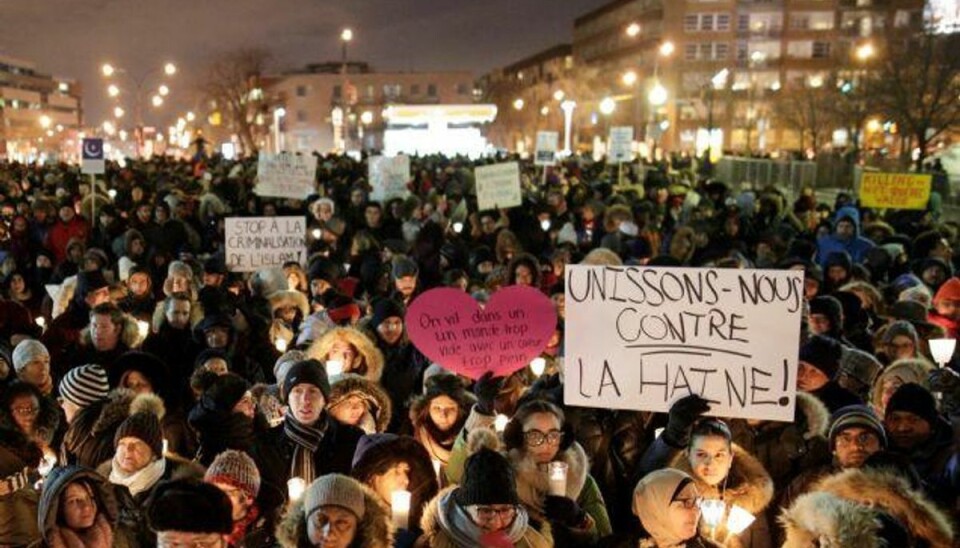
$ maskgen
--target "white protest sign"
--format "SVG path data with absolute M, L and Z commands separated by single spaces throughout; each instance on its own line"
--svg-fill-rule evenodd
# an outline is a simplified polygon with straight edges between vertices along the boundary
M 368 159 L 368 179 L 372 188 L 371 199 L 382 202 L 397 197 L 406 198 L 409 193 L 407 184 L 410 179 L 410 160 L 408 156 L 399 155 L 394 157 L 380 156 L 373 156 Z
M 565 378 L 565 404 L 578 406 L 667 412 L 673 402 L 693 392 L 710 401 L 711 415 L 792 422 L 794 415 L 799 338 L 804 285 L 802 271 L 690 268 L 622 267 L 571 265 L 566 269 Z
M 628 162 L 632 160 L 633 156 L 632 150 L 634 131 L 633 126 L 616 126 L 610 128 L 610 133 L 609 137 L 610 147 L 608 162 L 613 163 Z
M 554 131 L 537 131 L 536 142 L 535 165 L 554 165 L 556 162 L 556 156 L 559 139 L 559 133 Z
M 517 162 L 509 162 L 479 167 L 475 168 L 476 192 L 478 203 L 479 211 L 519 206 L 522 202 L 520 185 L 519 166 Z
M 267 197 L 276 197 L 294 199 L 304 199 L 315 191 L 315 176 L 317 164 L 317 159 L 314 155 L 270 154 L 261 152 L 258 157 L 257 176 L 257 183 L 254 190 L 257 195 Z
M 287 217 L 228 217 L 225 221 L 225 252 L 227 269 L 232 272 L 250 272 L 265 267 L 281 267 L 285 262 L 292 261 L 304 264 L 306 259 L 306 221 L 304 217 L 289 216 Z

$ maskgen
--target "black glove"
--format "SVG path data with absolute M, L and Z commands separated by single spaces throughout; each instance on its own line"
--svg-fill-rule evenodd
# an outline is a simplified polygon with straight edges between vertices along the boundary
M 477 400 L 477 411 L 482 414 L 487 415 L 493 415 L 495 411 L 494 406 L 495 399 L 499 393 L 504 377 L 494 377 L 493 372 L 489 371 L 485 373 L 475 382 L 473 390 Z
M 676 401 L 670 408 L 668 422 L 662 435 L 666 443 L 674 447 L 684 447 L 688 444 L 691 429 L 694 423 L 706 412 L 710 410 L 708 402 L 697 394 L 691 394 Z
M 573 528 L 583 523 L 586 517 L 586 512 L 572 499 L 562 496 L 549 495 L 545 497 L 545 514 L 549 521 Z

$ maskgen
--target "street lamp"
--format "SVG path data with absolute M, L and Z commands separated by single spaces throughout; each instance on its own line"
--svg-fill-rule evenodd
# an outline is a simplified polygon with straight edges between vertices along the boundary
M 163 84 L 161 84 L 158 89 L 158 92 L 160 96 L 167 96 L 169 93 L 169 87 Z
M 177 72 L 177 68 L 174 63 L 170 62 L 169 62 L 164 65 L 164 73 L 169 76 L 173 76 Z
M 599 105 L 599 109 L 602 114 L 606 116 L 611 115 L 614 111 L 616 107 L 616 102 L 613 98 L 609 97 L 605 97 L 600 101 Z
M 193 122 L 195 119 L 195 115 L 192 111 L 188 111 L 186 114 L 186 120 L 189 122 Z
M 568 99 L 561 103 L 560 107 L 564 114 L 564 155 L 569 155 L 571 152 L 571 142 L 572 138 L 571 134 L 572 128 L 572 115 L 576 105 L 575 101 Z
M 275 153 L 280 153 L 282 149 L 280 127 L 280 119 L 284 117 L 287 114 L 285 108 L 281 106 L 274 109 L 273 114 L 273 127 L 274 137 Z M 188 120 L 191 113 L 188 112 Z
M 513 101 L 513 108 L 519 111 L 523 109 L 525 104 L 524 100 L 522 98 L 518 98 Z
M 859 46 L 856 50 L 856 57 L 861 61 L 866 61 L 874 55 L 875 51 L 873 45 L 868 42 Z
M 101 66 L 101 71 L 104 76 L 109 78 L 115 73 L 115 69 L 110 63 L 106 63 Z
M 623 74 L 621 78 L 624 85 L 629 87 L 634 85 L 638 80 L 638 76 L 636 72 L 631 69 Z
M 670 56 L 675 50 L 674 44 L 670 41 L 664 41 L 659 48 L 659 52 L 661 56 L 666 57 Z
M 559 89 L 554 92 L 553 97 L 556 101 L 563 101 L 564 97 L 565 97 L 565 93 L 563 90 Z
M 163 102 L 163 98 L 159 95 L 154 95 L 151 100 L 154 107 L 158 107 L 162 106 Z
M 628 25 L 626 29 L 626 35 L 632 38 L 638 36 L 641 30 L 640 24 L 633 22 Z
M 648 99 L 652 106 L 659 107 L 666 103 L 668 96 L 668 91 L 658 80 L 648 93 Z
M 119 87 L 114 84 L 112 84 L 108 86 L 107 90 L 110 97 L 116 97 L 119 95 L 120 91 Z
M 373 113 L 370 111 L 364 111 L 361 115 L 360 120 L 361 118 L 361 123 L 365 125 L 369 125 L 372 123 L 373 119 Z
M 116 118 L 120 118 L 124 116 L 125 112 L 123 108 L 119 106 L 116 106 L 113 111 L 114 115 Z
M 47 129 L 51 126 L 52 122 L 51 118 L 47 115 L 41 115 L 39 119 L 39 123 L 40 125 L 43 129 Z

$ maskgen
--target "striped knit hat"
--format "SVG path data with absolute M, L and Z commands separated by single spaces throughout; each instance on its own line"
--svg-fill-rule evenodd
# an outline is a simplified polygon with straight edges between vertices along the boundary
M 208 483 L 223 483 L 238 489 L 243 489 L 249 498 L 255 499 L 259 492 L 261 481 L 261 476 L 255 463 L 251 457 L 242 451 L 234 450 L 227 450 L 217 455 L 217 456 L 206 471 L 203 480 Z
M 60 382 L 59 390 L 60 396 L 78 406 L 83 408 L 106 398 L 109 391 L 108 377 L 106 371 L 99 365 L 92 364 L 78 367 L 70 370 Z

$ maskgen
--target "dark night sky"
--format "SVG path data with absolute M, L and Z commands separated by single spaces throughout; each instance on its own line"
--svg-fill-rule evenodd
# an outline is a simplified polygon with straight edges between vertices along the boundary
M 171 58 L 182 69 L 171 84 L 174 109 L 164 106 L 165 120 L 146 118 L 147 122 L 167 124 L 194 105 L 196 76 L 215 54 L 244 47 L 261 47 L 273 52 L 272 70 L 288 70 L 307 63 L 340 58 L 339 32 L 342 27 L 351 26 L 356 34 L 349 50 L 350 60 L 366 60 L 379 70 L 471 70 L 476 76 L 494 67 L 508 64 L 559 43 L 571 41 L 574 18 L 604 4 L 607 0 L 91 0 L 0 0 L 0 53 L 34 62 L 41 72 L 79 80 L 85 88 L 86 124 L 100 124 L 112 107 L 97 68 L 107 60 L 137 76 Z

